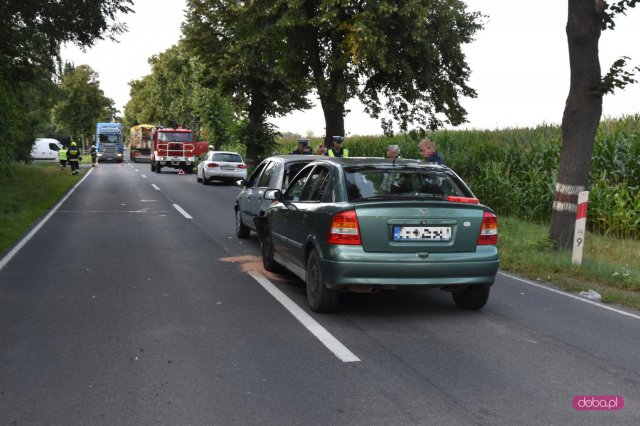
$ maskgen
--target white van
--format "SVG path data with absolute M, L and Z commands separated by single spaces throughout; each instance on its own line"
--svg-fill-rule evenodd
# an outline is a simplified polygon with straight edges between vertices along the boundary
M 58 140 L 49 138 L 37 138 L 32 147 L 31 154 L 31 158 L 34 160 L 58 160 L 58 151 L 61 149 L 65 149 L 61 143 Z

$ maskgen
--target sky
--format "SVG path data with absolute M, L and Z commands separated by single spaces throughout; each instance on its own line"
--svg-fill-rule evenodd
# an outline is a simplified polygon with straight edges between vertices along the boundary
M 568 50 L 565 29 L 567 17 L 567 0 L 514 1 L 510 0 L 467 0 L 468 10 L 481 12 L 486 15 L 484 29 L 477 32 L 475 40 L 464 48 L 471 71 L 469 85 L 477 91 L 477 98 L 463 98 L 461 103 L 468 113 L 468 123 L 456 128 L 489 130 L 520 127 L 533 127 L 544 124 L 560 124 L 569 87 L 569 71 Z M 85 52 L 74 46 L 64 46 L 61 53 L 64 60 L 73 62 L 77 65 L 86 64 L 99 74 L 100 87 L 122 113 L 129 98 L 129 81 L 143 77 L 151 72 L 147 59 L 166 50 L 180 40 L 180 26 L 184 18 L 185 1 L 134 0 L 133 13 L 120 17 L 130 30 L 119 37 L 119 43 L 100 41 Z M 623 56 L 629 56 L 633 65 L 640 66 L 640 45 L 637 41 L 640 10 L 631 10 L 628 14 L 617 18 L 616 29 L 603 32 L 599 43 L 601 67 L 604 74 L 615 60 Z M 294 112 L 286 116 L 270 120 L 280 131 L 317 136 L 324 136 L 324 120 L 321 108 L 317 106 L 310 110 Z M 611 118 L 640 113 L 640 83 L 604 97 L 603 118 Z M 349 112 L 345 118 L 346 136 L 382 134 L 379 121 L 367 117 L 358 101 L 352 100 L 346 104 Z M 311 99 L 318 106 L 317 99 Z

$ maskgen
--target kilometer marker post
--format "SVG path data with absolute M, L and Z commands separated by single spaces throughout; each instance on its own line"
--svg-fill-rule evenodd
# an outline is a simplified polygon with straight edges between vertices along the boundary
M 574 234 L 574 239 L 572 255 L 572 264 L 581 266 L 582 262 L 585 234 L 588 201 L 589 195 L 589 191 L 583 191 L 578 194 L 578 202 L 576 212 L 576 218 Z

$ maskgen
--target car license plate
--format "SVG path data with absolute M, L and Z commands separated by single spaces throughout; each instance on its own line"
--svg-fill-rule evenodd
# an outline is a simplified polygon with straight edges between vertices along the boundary
M 393 241 L 447 241 L 451 240 L 451 227 L 445 226 L 395 226 L 394 228 Z
M 232 170 L 236 169 L 232 166 L 224 165 L 220 167 L 222 168 L 220 169 L 225 170 Z

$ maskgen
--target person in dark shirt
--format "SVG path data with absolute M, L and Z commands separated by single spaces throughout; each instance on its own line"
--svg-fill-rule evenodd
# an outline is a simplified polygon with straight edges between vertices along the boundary
M 421 154 L 425 159 L 425 162 L 436 163 L 441 165 L 445 165 L 444 159 L 441 154 L 437 153 L 435 142 L 427 138 L 420 140 L 419 146 Z
M 298 147 L 290 153 L 292 154 L 299 155 L 306 155 L 311 154 L 311 151 L 309 147 L 309 140 L 307 139 L 299 139 L 298 142 Z

